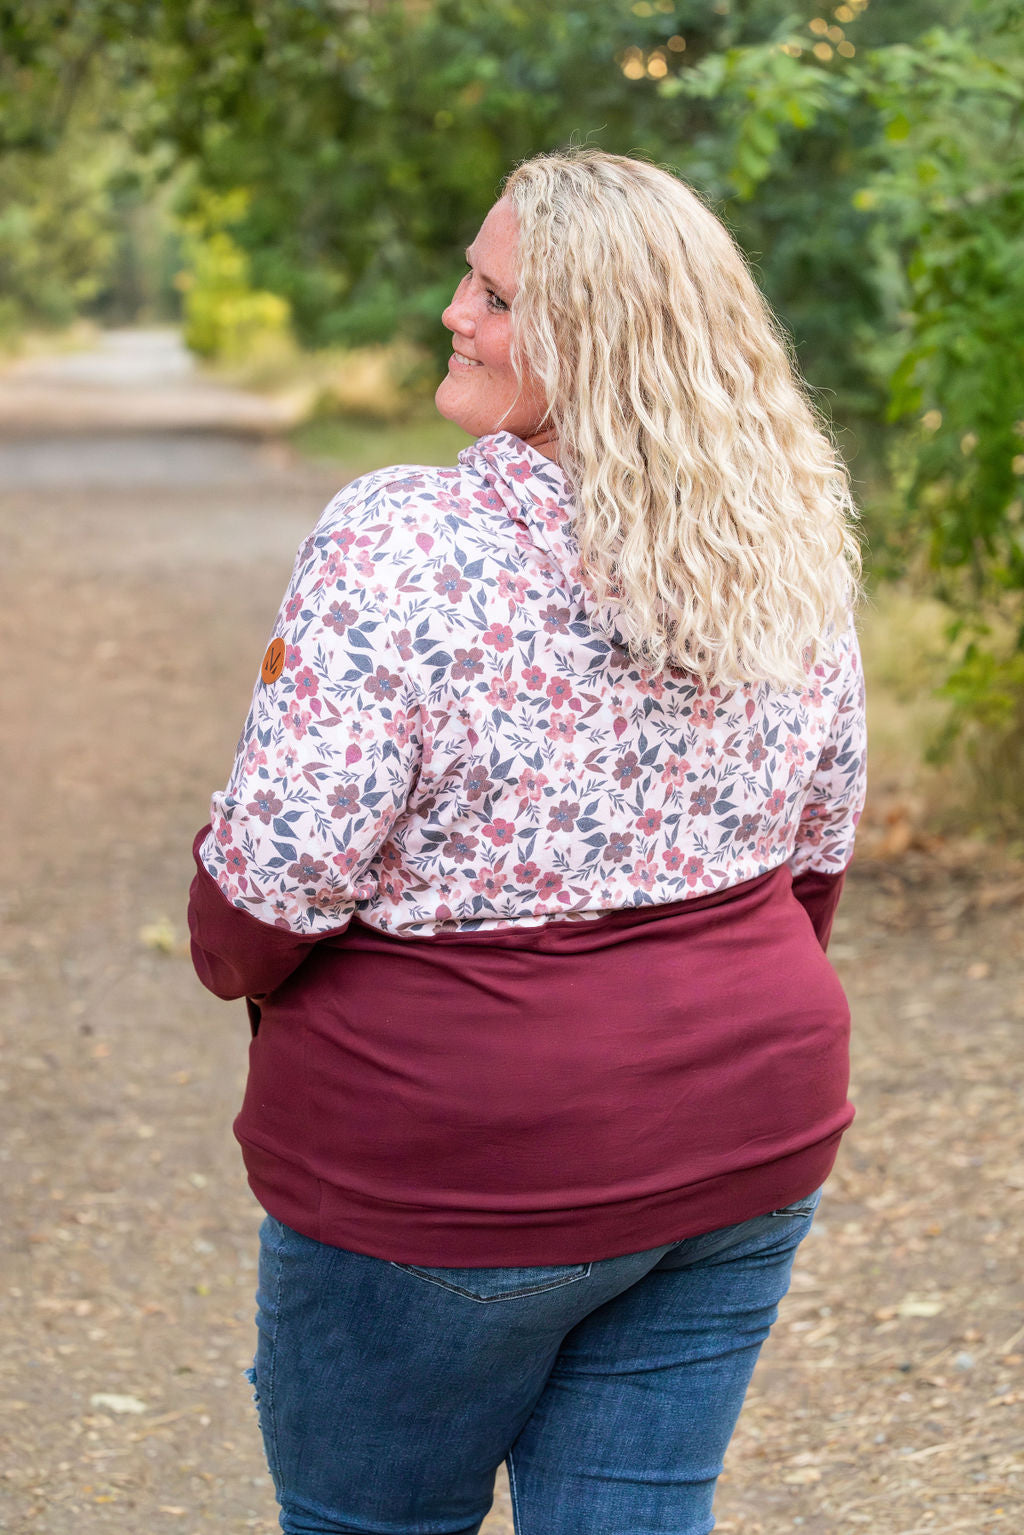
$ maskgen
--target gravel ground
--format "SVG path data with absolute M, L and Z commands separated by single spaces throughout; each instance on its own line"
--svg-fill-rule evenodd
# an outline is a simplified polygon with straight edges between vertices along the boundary
M 5 713 L 9 748 L 4 843 L 13 848 L 0 937 L 3 1067 L 0 1145 L 7 1202 L 0 1281 L 0 1364 L 6 1455 L 0 1482 L 0 1528 L 14 1535 L 238 1535 L 278 1528 L 243 1371 L 251 1359 L 256 1211 L 229 1130 L 240 1097 L 247 1031 L 241 1006 L 216 1003 L 193 979 L 183 943 L 190 839 L 223 777 L 294 550 L 338 481 L 276 449 L 202 438 L 122 438 L 52 438 L 44 452 L 0 444 Z M 856 1119 L 752 1391 L 719 1494 L 719 1531 L 746 1535 L 955 1532 L 1014 1535 L 1024 1527 L 1021 1245 L 1024 1169 L 1019 1093 L 1024 1023 L 1024 872 L 974 848 L 897 848 L 869 831 L 837 925 L 833 953 L 854 1005 Z M 501 1485 L 485 1535 L 511 1535 L 507 1496 Z

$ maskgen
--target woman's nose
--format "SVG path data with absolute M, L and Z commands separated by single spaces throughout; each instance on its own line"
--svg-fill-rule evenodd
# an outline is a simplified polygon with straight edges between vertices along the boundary
M 451 301 L 442 314 L 442 324 L 451 331 L 468 335 L 473 333 L 474 325 L 469 305 L 467 301 L 469 279 L 468 274 L 458 285 Z

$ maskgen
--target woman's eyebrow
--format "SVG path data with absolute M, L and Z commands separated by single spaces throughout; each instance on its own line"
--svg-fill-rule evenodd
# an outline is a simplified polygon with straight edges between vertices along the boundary
M 503 286 L 483 272 L 478 271 L 477 274 L 485 285 L 491 288 L 504 298 L 507 297 L 507 293 Z M 465 252 L 465 257 L 467 264 L 475 269 L 475 265 L 472 255 L 471 248 L 467 248 Z

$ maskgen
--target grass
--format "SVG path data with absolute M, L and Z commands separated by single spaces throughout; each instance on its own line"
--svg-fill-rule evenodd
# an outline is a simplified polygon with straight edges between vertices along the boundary
M 1011 856 L 1024 856 L 1024 822 L 1020 819 L 1019 773 L 1022 739 L 1012 726 L 980 733 L 976 727 L 966 731 L 941 761 L 929 760 L 951 715 L 951 703 L 940 691 L 960 653 L 948 636 L 951 611 L 939 602 L 896 585 L 881 585 L 873 591 L 861 615 L 860 633 L 868 701 L 869 765 L 869 798 L 865 821 L 866 835 L 887 841 L 894 853 L 905 841 L 967 837 L 987 841 L 999 841 Z
M 298 450 L 310 459 L 340 463 L 353 476 L 392 464 L 449 465 L 472 440 L 467 434 L 431 410 L 430 414 L 416 415 L 403 421 L 385 422 L 353 418 L 315 419 L 299 427 L 292 435 L 292 441 Z

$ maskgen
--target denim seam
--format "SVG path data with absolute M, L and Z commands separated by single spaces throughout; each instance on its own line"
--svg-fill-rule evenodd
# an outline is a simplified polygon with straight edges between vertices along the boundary
M 269 1432 L 268 1463 L 272 1460 L 270 1468 L 276 1484 L 280 1485 L 280 1462 L 276 1411 L 274 1409 L 275 1395 L 274 1391 L 278 1348 L 278 1334 L 283 1284 L 283 1265 L 278 1254 L 276 1269 L 274 1292 L 274 1326 L 270 1359 L 268 1388 L 264 1396 L 269 1417 Z
M 516 1535 L 524 1535 L 519 1503 L 517 1482 L 514 1463 L 514 1452 L 510 1449 L 506 1457 L 506 1462 L 513 1516 L 513 1522 Z
M 418 1267 L 391 1260 L 392 1266 L 425 1282 L 481 1304 L 509 1301 L 545 1293 L 577 1283 L 590 1276 L 592 1264 L 588 1262 L 572 1275 L 552 1282 L 500 1293 L 492 1296 L 482 1296 L 464 1288 L 436 1278 Z

